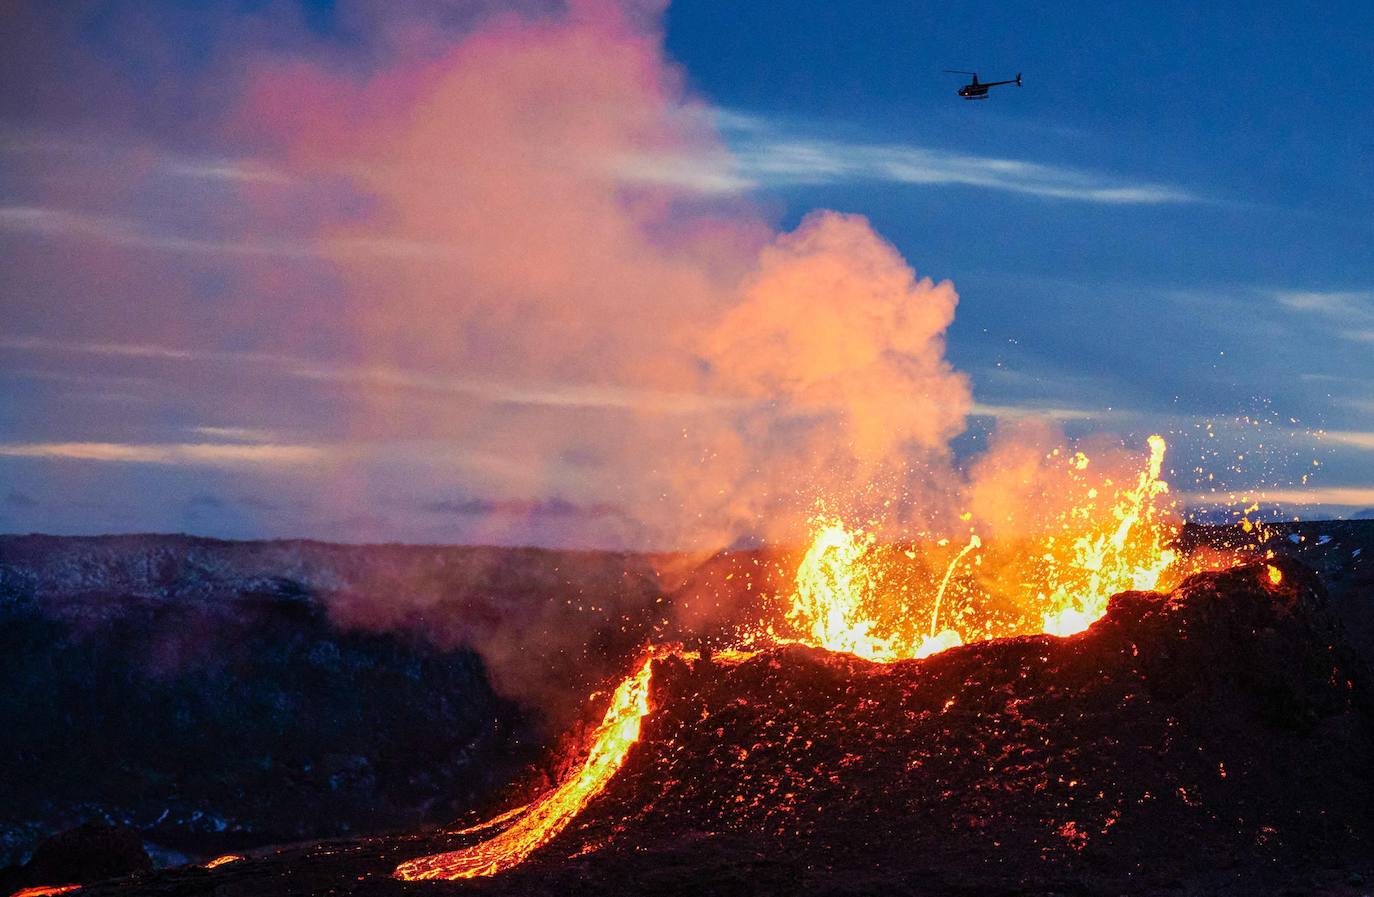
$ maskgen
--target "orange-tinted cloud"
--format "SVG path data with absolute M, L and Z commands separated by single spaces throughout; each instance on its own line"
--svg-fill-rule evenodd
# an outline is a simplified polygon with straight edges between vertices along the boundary
M 320 235 L 348 286 L 345 304 L 326 313 L 344 317 L 373 366 L 503 382 L 512 393 L 547 392 L 547 383 L 580 393 L 645 396 L 648 402 L 535 414 L 506 402 L 446 404 L 375 388 L 353 422 L 359 435 L 443 439 L 520 461 L 519 480 L 477 485 L 524 500 L 551 494 L 587 504 L 612 498 L 644 516 L 645 539 L 657 543 L 722 542 L 749 532 L 780 535 L 817 493 L 852 486 L 911 451 L 940 452 L 971 406 L 967 383 L 943 360 L 943 336 L 957 301 L 952 286 L 918 279 L 897 252 L 857 216 L 817 215 L 790 234 L 775 235 L 759 212 L 738 200 L 704 200 L 697 188 L 634 171 L 629 159 L 716 157 L 725 151 L 700 103 L 688 95 L 643 7 L 586 2 L 559 16 L 497 18 L 422 65 L 405 62 L 361 80 L 297 61 L 260 68 L 239 115 L 240 126 L 269 132 L 282 142 L 289 168 L 302 178 L 343 178 L 367 199 L 356 218 L 327 222 Z M 359 241 L 379 239 L 429 248 L 425 256 L 401 260 L 356 252 Z M 653 407 L 653 396 L 700 396 L 686 407 Z

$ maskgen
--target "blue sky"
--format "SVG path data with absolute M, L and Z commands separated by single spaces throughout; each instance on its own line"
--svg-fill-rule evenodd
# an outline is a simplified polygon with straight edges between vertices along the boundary
M 1172 416 L 1297 417 L 1305 427 L 1358 433 L 1370 430 L 1374 372 L 1374 185 L 1368 162 L 1374 143 L 1374 79 L 1366 77 L 1374 8 L 1343 3 L 1316 13 L 1300 4 L 1001 4 L 966 15 L 943 4 L 873 3 L 856 10 L 831 4 L 796 4 L 784 15 L 760 5 L 675 4 L 668 12 L 668 46 L 700 89 L 723 107 L 768 121 L 781 132 L 834 142 L 833 155 L 852 159 L 858 147 L 900 147 L 946 157 L 1014 160 L 1082 175 L 1085 199 L 1035 196 L 1036 178 L 1009 176 L 1004 186 L 897 184 L 890 178 L 856 176 L 828 184 L 788 184 L 775 189 L 791 216 L 817 205 L 860 210 L 926 274 L 954 279 L 963 300 L 951 334 L 950 357 L 974 376 L 978 397 L 989 404 L 1036 402 L 1140 412 L 1146 426 Z M 1369 485 L 1370 439 L 1316 440 L 1329 485 Z M 974 104 L 950 99 L 959 79 L 944 69 L 978 69 L 985 81 L 1025 72 L 1026 85 Z M 1096 187 L 1140 188 L 1144 202 L 1093 201 Z M 1307 459 L 1296 447 L 1268 478 L 1290 478 Z M 1029 382 L 997 376 L 999 364 L 1036 377 Z
M 993 422 L 1040 411 L 1075 437 L 1107 432 L 1134 446 L 1156 430 L 1169 436 L 1175 491 L 1265 493 L 1274 512 L 1348 516 L 1374 505 L 1374 86 L 1368 62 L 1374 7 L 1348 2 L 1314 11 L 1303 4 L 992 4 L 681 3 L 577 12 L 618 42 L 641 39 L 668 73 L 666 133 L 691 145 L 685 152 L 638 151 L 616 176 L 661 185 L 695 215 L 788 232 L 815 208 L 862 214 L 922 277 L 951 280 L 960 297 L 945 356 L 971 379 L 975 406 L 955 453 L 976 453 Z M 290 64 L 363 88 L 331 121 L 348 120 L 350 103 L 405 111 L 405 80 L 426 64 L 464 66 L 465 45 L 514 8 L 524 29 L 569 17 L 557 4 L 424 1 L 397 13 L 388 3 L 142 3 L 16 4 L 1 47 L 0 158 L 0 511 L 0 531 L 185 530 L 213 535 L 577 542 L 582 527 L 631 514 L 606 482 L 572 478 L 597 426 L 528 410 L 589 407 L 607 384 L 576 364 L 521 365 L 468 339 L 462 364 L 424 364 L 421 352 L 378 360 L 374 329 L 353 326 L 387 292 L 375 270 L 353 271 L 357 253 L 416 267 L 433 245 L 383 229 L 351 231 L 350 258 L 340 261 L 337 231 L 388 212 L 304 123 L 271 118 L 261 85 L 311 79 L 278 76 Z M 490 426 L 524 434 L 563 429 L 578 436 L 528 456 L 448 421 L 480 416 Z M 948 69 L 976 69 L 985 80 L 1025 76 L 982 102 L 961 102 Z M 459 396 L 441 412 L 378 405 L 380 390 Z M 487 513 L 511 518 L 494 529 L 467 519 Z M 462 524 L 434 509 L 462 507 Z M 394 316 L 424 313 L 420 298 Z

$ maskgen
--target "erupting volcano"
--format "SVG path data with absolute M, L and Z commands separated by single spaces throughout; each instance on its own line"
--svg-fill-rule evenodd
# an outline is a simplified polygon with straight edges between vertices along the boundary
M 1369 856 L 1374 820 L 1369 804 L 1374 731 L 1366 674 L 1328 618 L 1322 586 L 1301 566 L 1276 558 L 1191 576 L 1169 593 L 1130 591 L 1114 596 L 1105 615 L 1076 637 L 1029 635 L 978 642 L 922 658 L 879 663 L 850 654 L 792 644 L 724 657 L 668 650 L 642 665 L 616 692 L 584 766 L 548 796 L 486 824 L 500 833 L 474 828 L 443 836 L 456 849 L 400 866 L 400 877 L 463 877 L 505 869 L 495 893 L 572 893 L 647 887 L 666 893 L 692 893 L 692 875 L 708 875 L 720 893 L 793 893 L 832 889 L 838 880 L 859 893 L 919 881 L 927 893 L 1062 893 L 1073 881 L 1085 893 L 1116 893 L 1162 887 L 1182 877 L 1205 882 L 1209 893 L 1254 893 L 1267 869 L 1342 868 Z M 616 775 L 601 778 L 607 749 L 617 750 Z M 572 791 L 583 811 L 574 819 L 562 812 Z
M 1319 579 L 1273 546 L 1267 526 L 1181 532 L 1161 478 L 1163 442 L 1155 438 L 1135 477 L 1089 476 L 1094 459 L 1055 451 L 1093 507 L 1046 506 L 1048 524 L 1007 544 L 971 531 L 897 543 L 824 510 L 814 517 L 811 544 L 794 556 L 789 586 L 765 595 L 735 581 L 734 599 L 754 595 L 753 622 L 713 641 L 649 644 L 616 686 L 591 697 L 601 722 L 567 738 L 552 788 L 517 781 L 500 813 L 428 834 L 365 838 L 246 854 L 81 887 L 87 895 L 248 894 L 269 897 L 335 892 L 362 895 L 410 893 L 422 882 L 460 881 L 487 894 L 534 895 L 619 893 L 700 894 L 888 893 L 918 884 L 921 893 L 951 897 L 973 893 L 1107 895 L 1190 886 L 1215 894 L 1249 894 L 1275 885 L 1335 894 L 1369 869 L 1374 843 L 1374 713 L 1367 667 L 1348 645 Z M 1228 538 L 1256 537 L 1228 550 Z
M 1263 890 L 1365 897 L 1374 873 L 1374 511 L 1373 253 L 1357 249 L 1373 207 L 1358 150 L 1374 143 L 1346 108 L 1368 52 L 1352 16 L 1179 10 L 1011 9 L 979 18 L 941 4 L 681 4 L 665 0 L 0 1 L 0 683 L 0 897 L 393 897 L 471 892 L 500 896 L 1111 897 L 1143 891 L 1236 896 Z M 941 67 L 1021 69 L 1028 86 L 987 106 L 950 97 Z M 1343 90 L 1293 91 L 1290 72 L 1318 60 L 1307 81 Z
M 796 572 L 795 587 L 784 615 L 785 633 L 767 625 L 747 634 L 740 647 L 715 655 L 658 645 L 614 691 L 603 721 L 590 738 L 584 758 L 557 787 L 529 803 L 457 834 L 489 836 L 467 847 L 402 863 L 394 874 L 404 880 L 469 878 L 496 874 L 517 866 L 564 831 L 590 803 L 606 791 L 640 739 L 642 723 L 655 709 L 650 689 L 655 663 L 713 669 L 736 664 L 744 669 L 791 667 L 801 656 L 854 677 L 851 690 L 886 681 L 880 667 L 931 656 L 965 644 L 1045 634 L 1035 643 L 1040 654 L 1020 675 L 1034 679 L 1033 665 L 1054 665 L 1053 656 L 1078 649 L 1058 647 L 1057 639 L 1084 631 L 1105 616 L 1114 594 L 1133 595 L 1181 581 L 1204 566 L 1200 558 L 1181 559 L 1174 547 L 1179 525 L 1162 503 L 1169 487 L 1161 478 L 1166 442 L 1152 435 L 1149 456 L 1135 483 L 1112 489 L 1111 481 L 1086 487 L 1087 504 L 1062 511 L 1037 545 L 1018 544 L 1015 555 L 986 546 L 975 532 L 953 552 L 937 582 L 903 583 L 893 557 L 915 558 L 920 546 L 893 551 L 879 544 L 875 534 L 850 531 L 839 518 L 822 514 L 813 519 L 814 537 Z M 694 780 L 690 787 L 705 802 L 717 805 L 742 782 L 771 782 L 767 787 L 748 787 L 747 806 L 735 809 L 771 820 L 801 819 L 820 798 L 814 793 L 818 778 L 838 783 L 846 766 L 864 764 L 857 755 L 839 760 L 834 771 L 760 768 L 757 773 L 747 773 L 754 748 L 736 750 L 731 776 L 716 782 L 709 778 Z M 1280 568 L 1271 563 L 1260 566 L 1264 598 L 1285 582 Z M 1058 832 L 1076 849 L 1089 838 L 1080 821 L 1068 820 Z M 721 743 L 737 743 L 759 729 L 752 725 L 741 731 L 714 730 Z M 875 692 L 859 698 L 859 707 L 900 706 L 904 699 L 890 701 Z M 711 712 L 703 711 L 693 743 L 709 737 Z M 1119 807 L 1096 822 L 1104 835 L 1121 817 Z M 1068 466 L 1082 477 L 1092 461 L 1078 452 Z M 783 681 L 755 699 L 766 702 L 793 687 Z M 786 644 L 818 649 L 821 655 L 789 655 Z M 1132 657 L 1165 647 L 1131 643 Z M 1240 560 L 1212 554 L 1211 566 L 1231 566 Z M 959 705 L 962 695 L 953 688 L 941 712 Z M 782 746 L 793 750 L 798 734 L 785 738 Z M 919 768 L 917 740 L 909 769 Z M 817 742 L 808 738 L 800 750 L 808 753 Z M 1256 575 L 1250 566 L 1242 576 L 1249 583 Z M 1110 513 L 1094 514 L 1099 499 Z M 891 741 L 901 723 L 879 741 Z M 1332 677 L 1348 675 L 1334 666 Z

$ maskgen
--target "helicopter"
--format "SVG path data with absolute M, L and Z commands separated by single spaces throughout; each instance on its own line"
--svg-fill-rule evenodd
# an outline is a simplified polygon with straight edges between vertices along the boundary
M 1014 79 L 984 83 L 980 83 L 976 72 L 972 72 L 957 70 L 944 70 L 948 73 L 968 74 L 972 76 L 972 82 L 958 89 L 958 95 L 966 100 L 987 99 L 989 88 L 1000 85 L 1015 84 L 1020 87 L 1022 83 L 1021 73 L 1017 73 Z

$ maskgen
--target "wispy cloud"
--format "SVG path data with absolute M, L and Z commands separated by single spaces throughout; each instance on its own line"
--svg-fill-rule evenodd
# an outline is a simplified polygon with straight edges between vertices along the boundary
M 175 176 L 198 179 L 258 184 L 285 185 L 292 182 L 292 178 L 284 173 L 262 163 L 251 160 L 219 159 L 212 160 L 169 160 L 165 163 L 167 172 Z
M 190 429 L 198 436 L 217 441 L 236 443 L 270 443 L 278 441 L 276 436 L 269 431 L 255 428 L 224 426 L 197 426 Z
M 74 353 L 117 357 L 168 360 L 193 360 L 203 354 L 194 351 L 153 345 L 99 342 L 61 341 L 38 337 L 0 337 L 0 348 L 24 351 Z
M 1111 204 L 1149 204 L 1191 202 L 1198 198 L 1185 191 L 1164 185 L 1117 181 L 1079 170 L 1018 160 L 966 155 L 903 145 L 868 145 L 821 141 L 782 141 L 746 147 L 741 150 L 742 169 L 757 176 L 762 183 L 836 183 L 846 181 L 867 181 L 917 185 L 959 185 L 1004 191 L 1043 198 L 1062 199 Z
M 1323 436 L 1326 441 L 1346 446 L 1374 451 L 1374 432 L 1356 431 L 1325 431 Z
M 1059 421 L 1074 421 L 1101 420 L 1105 418 L 1120 416 L 1120 412 L 1105 409 L 1099 410 L 1071 407 L 1063 407 L 1028 404 L 1024 405 L 1010 404 L 990 404 L 978 402 L 974 404 L 972 411 L 973 416 L 1010 420 L 1028 418 L 1043 418 Z
M 0 229 L 48 237 L 104 243 L 124 247 L 156 250 L 182 253 L 297 258 L 317 257 L 322 253 L 310 243 L 295 241 L 210 240 L 157 234 L 131 219 L 82 213 L 48 207 L 10 205 L 0 207 Z
M 229 365 L 239 369 L 272 368 L 274 373 L 305 380 L 379 389 L 390 389 L 464 396 L 493 404 L 523 405 L 570 409 L 626 410 L 639 413 L 694 414 L 740 406 L 739 399 L 688 392 L 671 392 L 611 384 L 506 382 L 458 376 L 431 375 L 408 369 L 375 365 L 350 366 L 325 364 L 299 358 L 262 352 L 212 350 L 194 351 L 151 344 L 58 341 L 34 337 L 0 338 L 0 349 L 55 353 L 71 353 L 122 358 Z
M 295 182 L 292 176 L 263 161 L 250 158 L 186 155 L 112 139 L 107 136 L 84 139 L 53 131 L 19 130 L 0 128 L 0 153 L 16 156 L 40 156 L 47 161 L 58 160 L 69 164 L 83 163 L 87 166 L 117 164 L 136 166 L 140 171 L 152 171 L 173 177 L 284 186 Z
M 316 464 L 328 458 L 328 451 L 318 446 L 278 444 L 202 443 L 164 443 L 144 444 L 101 442 L 50 442 L 46 443 L 0 443 L 0 456 L 46 459 L 219 467 L 301 465 Z
M 461 377 L 427 375 L 415 371 L 382 366 L 348 367 L 297 365 L 291 372 L 301 378 L 378 387 L 463 395 L 492 403 L 576 409 L 599 409 L 671 414 L 694 414 L 737 404 L 734 400 L 693 393 L 664 392 L 610 384 L 516 383 Z
M 1346 508 L 1360 508 L 1374 505 L 1374 486 L 1330 486 L 1328 487 L 1264 489 L 1228 493 L 1210 493 L 1182 494 L 1182 498 L 1189 504 L 1204 506 L 1227 504 L 1236 505 L 1242 502 L 1258 501 L 1262 503 L 1302 507 L 1324 506 Z
M 1306 311 L 1335 316 L 1365 316 L 1374 315 L 1374 292 L 1366 291 L 1275 291 L 1271 294 L 1284 307 L 1299 311 Z
M 931 186 L 962 186 L 1002 191 L 1046 199 L 1057 199 L 1106 204 L 1153 204 L 1199 202 L 1202 198 L 1184 189 L 1168 185 L 1117 178 L 1080 169 L 1021 160 L 956 153 L 923 146 L 816 139 L 785 132 L 768 123 L 735 114 L 717 120 L 727 135 L 730 152 L 694 157 L 648 155 L 619 160 L 617 167 L 622 177 L 632 181 L 651 181 L 709 193 L 737 192 L 754 188 L 796 185 L 825 185 L 866 182 Z
M 313 259 L 331 257 L 340 253 L 354 253 L 393 258 L 430 257 L 448 251 L 440 247 L 398 238 L 380 237 L 333 241 L 327 245 L 305 239 L 211 239 L 160 234 L 134 219 L 98 215 L 40 206 L 0 205 L 0 229 L 52 238 L 96 242 L 123 247 L 167 252 L 227 256 L 253 256 L 292 259 Z
M 624 182 L 662 185 L 702 194 L 737 194 L 756 188 L 760 183 L 742 168 L 735 159 L 727 154 L 712 154 L 705 156 L 658 155 L 639 155 L 620 158 L 612 165 L 614 175 Z
M 1318 316 L 1327 319 L 1335 328 L 1335 334 L 1348 341 L 1374 343 L 1374 291 L 1349 290 L 1332 291 L 1273 290 L 1269 293 L 1279 305 L 1291 311 Z

